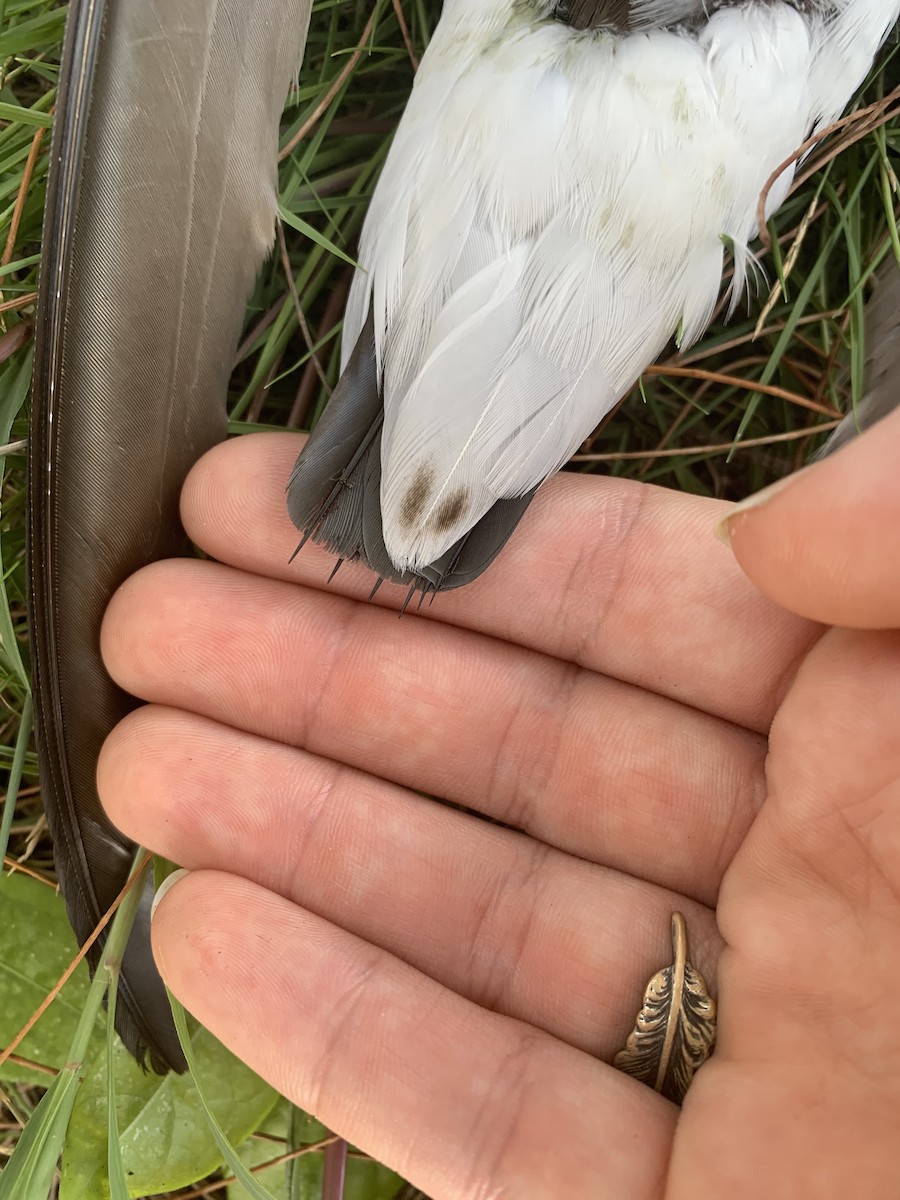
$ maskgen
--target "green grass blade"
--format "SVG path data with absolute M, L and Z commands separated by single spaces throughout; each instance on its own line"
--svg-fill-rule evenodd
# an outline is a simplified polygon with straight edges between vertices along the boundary
M 276 1200 L 268 1190 L 260 1185 L 258 1181 L 241 1160 L 237 1150 L 228 1139 L 212 1109 L 198 1075 L 184 1008 L 170 991 L 169 997 L 176 1029 L 207 1121 L 214 1138 L 221 1151 L 225 1162 L 236 1178 L 254 1200 Z
M 348 265 L 355 267 L 359 265 L 330 240 L 308 223 L 285 208 L 279 207 L 279 215 L 283 222 L 308 238 L 323 249 L 332 254 Z
M 14 814 L 26 756 L 33 726 L 33 698 L 29 690 L 25 698 L 19 724 L 13 760 L 3 805 L 2 818 L 0 822 L 0 870 L 7 853 L 10 830 Z

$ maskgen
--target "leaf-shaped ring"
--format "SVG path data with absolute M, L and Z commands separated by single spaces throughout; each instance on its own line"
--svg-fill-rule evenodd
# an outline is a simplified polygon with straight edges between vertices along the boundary
M 695 1073 L 713 1051 L 716 1035 L 716 1003 L 710 996 L 704 979 L 688 960 L 688 940 L 684 917 L 676 912 L 672 917 L 673 963 L 655 974 L 647 984 L 643 1006 L 624 1048 L 614 1058 L 614 1066 L 651 1087 L 677 1104 L 681 1104 Z

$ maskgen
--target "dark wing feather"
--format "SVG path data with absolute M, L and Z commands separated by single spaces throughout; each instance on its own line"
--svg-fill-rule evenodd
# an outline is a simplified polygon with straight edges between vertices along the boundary
M 743 5 L 749 0 L 559 0 L 555 13 L 556 18 L 578 30 L 608 29 L 621 32 L 686 26 L 693 28 L 704 24 L 718 9 Z M 828 0 L 785 0 L 803 13 L 816 6 L 824 10 Z M 761 5 L 769 0 L 755 0 Z
M 693 23 L 706 18 L 717 8 L 743 0 L 560 0 L 556 13 L 557 18 L 579 30 L 606 29 L 621 31 L 669 27 Z
M 305 537 L 325 546 L 343 560 L 364 562 L 381 578 L 426 592 L 448 590 L 468 584 L 484 572 L 503 548 L 534 496 L 535 490 L 520 499 L 499 501 L 460 542 L 418 574 L 398 572 L 388 556 L 383 539 L 380 496 L 381 474 L 381 436 L 383 410 L 376 368 L 373 321 L 370 315 L 331 399 L 297 461 L 288 486 L 287 505 L 290 518 Z
M 32 420 L 30 518 L 31 631 L 42 787 L 63 895 L 77 935 L 83 942 L 124 885 L 135 849 L 108 821 L 97 799 L 94 770 L 103 740 L 134 703 L 110 682 L 99 658 L 99 630 L 111 592 L 141 565 L 189 550 L 177 516 L 180 485 L 194 461 L 225 434 L 224 397 L 246 302 L 274 234 L 276 161 L 279 115 L 305 39 L 311 0 L 77 0 L 70 6 L 46 214 Z M 125 957 L 117 1023 L 122 1039 L 140 1060 L 148 1053 L 154 1069 L 185 1066 L 150 950 L 148 904 L 144 904 Z

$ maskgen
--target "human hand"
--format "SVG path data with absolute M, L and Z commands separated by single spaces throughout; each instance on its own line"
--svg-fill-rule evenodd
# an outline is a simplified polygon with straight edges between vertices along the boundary
M 111 736 L 99 766 L 100 793 L 112 817 L 130 836 L 191 870 L 164 898 L 154 919 L 154 952 L 170 988 L 203 1023 L 284 1094 L 440 1200 L 605 1200 L 892 1198 L 900 1193 L 895 1145 L 900 1116 L 900 738 L 900 492 L 900 413 L 731 524 L 734 552 L 749 576 L 796 615 L 762 597 L 711 530 L 727 506 L 621 481 L 562 475 L 543 490 L 499 561 L 476 583 L 398 621 L 399 589 L 383 588 L 369 605 L 370 576 L 347 566 L 326 589 L 332 560 L 313 547 L 288 564 L 297 537 L 284 514 L 282 488 L 298 448 L 293 435 L 262 435 L 219 446 L 196 467 L 184 491 L 183 516 L 194 541 L 220 562 L 174 561 L 153 565 L 125 584 L 107 612 L 103 653 L 116 680 L 149 702 Z M 647 978 L 670 960 L 671 911 L 686 914 L 693 961 L 719 996 L 718 1048 L 678 1109 L 607 1065 L 633 1026 Z M 418 788 L 517 827 L 519 833 L 420 798 Z M 856 627 L 826 631 L 804 618 Z

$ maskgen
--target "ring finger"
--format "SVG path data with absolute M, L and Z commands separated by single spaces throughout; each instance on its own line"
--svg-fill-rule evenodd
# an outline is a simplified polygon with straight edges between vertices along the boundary
M 250 882 L 216 872 L 200 872 L 177 884 L 161 905 L 154 922 L 154 944 L 164 976 L 177 995 L 227 1045 L 287 1097 L 436 1197 L 515 1196 L 538 1200 L 650 1200 L 663 1194 L 676 1114 L 671 1105 L 618 1072 L 522 1023 L 485 1011 L 388 954 Z
M 722 874 L 757 810 L 763 787 L 764 739 L 695 709 L 509 643 L 411 617 L 402 622 L 385 610 L 208 563 L 172 562 L 155 565 L 128 582 L 113 599 L 104 628 L 104 652 L 111 673 L 123 687 L 144 699 L 196 712 L 464 805 L 533 834 L 538 840 L 713 904 Z
M 190 869 L 212 869 L 242 875 L 398 957 L 478 1005 L 518 1018 L 602 1059 L 611 1059 L 632 1026 L 646 978 L 668 961 L 670 914 L 678 908 L 688 917 L 695 965 L 712 980 L 720 945 L 711 910 L 670 892 L 559 852 L 522 835 L 422 799 L 398 787 L 315 756 L 175 710 L 150 707 L 136 712 L 118 728 L 103 751 L 98 778 L 103 801 L 114 821 L 130 836 Z

